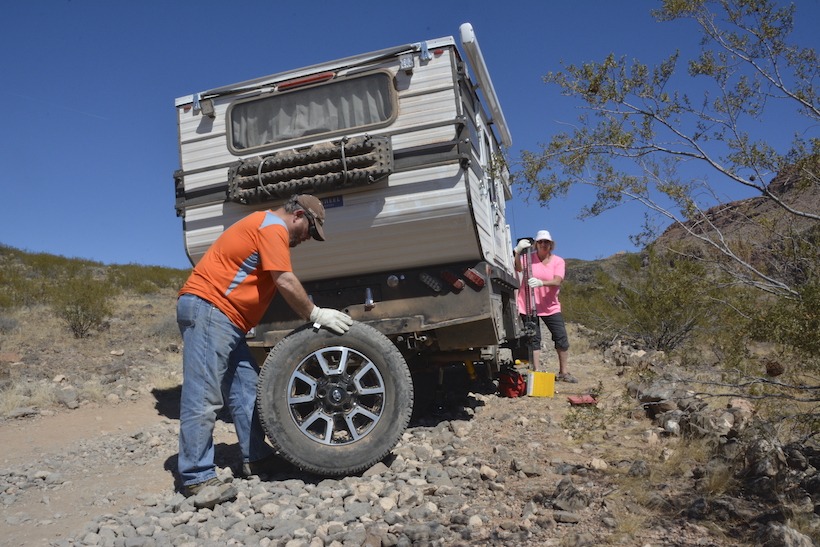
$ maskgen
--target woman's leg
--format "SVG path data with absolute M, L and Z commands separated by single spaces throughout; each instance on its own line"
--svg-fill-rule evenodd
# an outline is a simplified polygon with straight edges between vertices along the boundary
M 559 364 L 559 376 L 568 378 L 572 378 L 567 370 L 569 342 L 563 317 L 560 312 L 549 316 L 543 316 L 542 319 L 549 330 L 558 356 Z

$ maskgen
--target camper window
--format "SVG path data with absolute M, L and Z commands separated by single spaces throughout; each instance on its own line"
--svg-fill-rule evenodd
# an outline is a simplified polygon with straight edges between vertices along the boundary
M 352 129 L 359 131 L 389 124 L 395 118 L 396 102 L 391 75 L 384 71 L 361 76 L 335 80 L 316 86 L 238 102 L 231 107 L 228 114 L 232 148 L 235 153 L 245 153 L 249 150 L 287 141 L 312 137 L 318 134 L 350 133 Z

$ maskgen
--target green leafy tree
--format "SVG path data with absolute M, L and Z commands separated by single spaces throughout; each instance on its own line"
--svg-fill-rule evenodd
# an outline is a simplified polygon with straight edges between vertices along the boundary
M 676 251 L 716 264 L 735 281 L 786 299 L 799 301 L 805 293 L 800 286 L 816 282 L 820 266 L 817 235 L 820 212 L 801 199 L 801 192 L 818 190 L 820 171 L 819 109 L 816 85 L 820 71 L 816 51 L 790 43 L 796 9 L 767 0 L 663 0 L 653 15 L 660 21 L 689 20 L 699 27 L 702 37 L 700 53 L 685 64 L 677 51 L 655 67 L 612 54 L 600 62 L 563 65 L 563 70 L 545 75 L 545 82 L 558 85 L 564 95 L 576 99 L 584 111 L 571 131 L 558 133 L 537 151 L 523 151 L 518 183 L 545 205 L 577 184 L 595 187 L 597 196 L 581 210 L 581 217 L 595 216 L 626 201 L 637 201 L 647 207 L 647 221 L 634 239 L 639 244 L 654 240 L 660 220 L 683 231 L 694 244 Z M 733 216 L 729 225 L 714 207 L 726 204 L 720 196 L 727 186 L 742 189 L 775 208 L 779 216 L 761 219 L 751 210 L 725 208 L 724 213 Z M 771 142 L 761 118 L 786 111 L 794 112 L 793 140 L 781 146 Z M 767 183 L 778 173 L 784 179 L 779 186 Z M 703 175 L 684 177 L 701 165 Z M 690 95 L 682 91 L 683 87 L 697 90 Z

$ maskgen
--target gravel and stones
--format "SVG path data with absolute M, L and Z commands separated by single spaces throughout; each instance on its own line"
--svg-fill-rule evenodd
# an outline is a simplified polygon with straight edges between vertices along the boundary
M 236 452 L 217 454 L 219 477 L 237 488 L 237 499 L 209 508 L 198 507 L 194 498 L 183 497 L 172 482 L 179 422 L 167 418 L 139 432 L 117 434 L 79 442 L 56 455 L 49 455 L 15 468 L 0 470 L 0 504 L 13 509 L 17 497 L 27 490 L 38 489 L 46 499 L 55 490 L 72 487 L 71 477 L 84 474 L 115 459 L 128 460 L 130 468 L 164 464 L 169 470 L 168 489 L 157 494 L 135 494 L 132 503 L 115 512 L 103 512 L 109 499 L 94 500 L 100 511 L 85 526 L 50 544 L 54 546 L 199 546 L 248 545 L 296 547 L 455 545 L 596 545 L 620 525 L 603 501 L 608 489 L 603 473 L 587 463 L 583 450 L 575 450 L 568 459 L 551 457 L 548 438 L 562 434 L 559 427 L 543 416 L 556 401 L 545 399 L 504 399 L 492 394 L 470 393 L 465 406 L 416 419 L 389 457 L 360 475 L 331 479 L 304 474 L 283 460 L 280 473 L 267 477 L 236 478 Z M 37 526 L 41 523 L 17 514 L 6 518 L 6 526 Z M 658 538 L 670 533 L 680 523 L 670 523 L 669 528 L 658 527 Z M 218 434 L 232 434 L 231 425 L 218 421 Z M 692 545 L 721 545 L 707 541 Z

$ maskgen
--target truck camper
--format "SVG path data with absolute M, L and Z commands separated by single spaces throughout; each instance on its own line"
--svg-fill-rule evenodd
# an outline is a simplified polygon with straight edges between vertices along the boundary
M 512 139 L 471 24 L 460 26 L 460 41 L 450 36 L 384 49 L 196 93 L 176 99 L 181 169 L 175 172 L 176 212 L 182 219 L 186 252 L 194 265 L 223 230 L 252 211 L 277 207 L 294 194 L 314 194 L 325 205 L 327 242 L 302 244 L 291 252 L 294 270 L 315 304 L 345 311 L 356 321 L 349 332 L 341 336 L 307 325 L 277 296 L 264 318 L 247 336 L 262 364 L 257 403 L 268 436 L 283 457 L 307 471 L 329 476 L 359 472 L 380 460 L 395 446 L 408 423 L 413 403 L 412 369 L 456 362 L 479 365 L 493 377 L 521 332 L 514 296 L 518 286 L 504 204 L 512 197 L 504 150 Z

